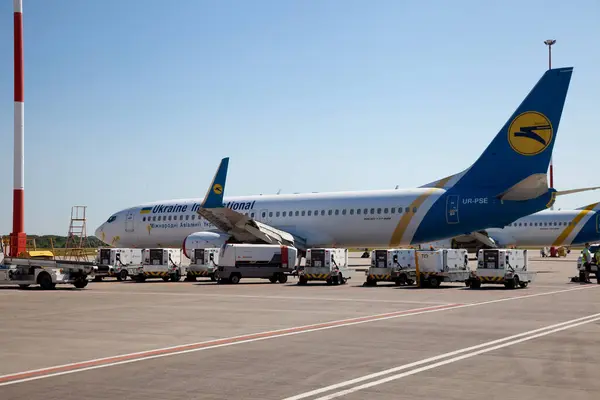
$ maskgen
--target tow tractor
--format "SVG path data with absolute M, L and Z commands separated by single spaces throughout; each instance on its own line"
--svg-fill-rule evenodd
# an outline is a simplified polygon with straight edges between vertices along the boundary
M 47 256 L 35 257 L 35 252 L 31 252 L 31 258 L 19 258 L 5 257 L 0 251 L 0 285 L 17 285 L 21 288 L 26 288 L 32 285 L 38 285 L 44 290 L 49 290 L 54 289 L 57 284 L 73 284 L 76 288 L 81 289 L 86 287 L 88 283 L 88 277 L 94 278 L 94 272 L 97 267 L 93 262 L 70 261 L 64 260 L 52 260 Z
M 366 277 L 365 286 L 375 286 L 379 282 L 393 282 L 397 285 L 413 285 L 416 276 L 415 267 L 415 250 L 411 249 L 390 249 L 382 250 L 373 250 L 371 253 L 371 266 L 366 272 Z
M 307 250 L 306 255 L 305 268 L 298 267 L 298 285 L 304 285 L 309 281 L 315 280 L 320 281 L 325 281 L 327 285 L 338 284 L 345 284 L 349 278 L 348 259 L 348 250 L 340 248 L 315 248 Z
M 514 249 L 480 249 L 478 252 L 478 261 L 477 270 L 472 272 L 470 279 L 465 283 L 473 289 L 479 288 L 482 283 L 489 284 L 502 284 L 509 289 L 513 289 L 519 286 L 524 288 L 535 279 L 536 273 L 528 270 L 528 254 L 526 249 L 522 250 Z
M 215 271 L 217 270 L 217 265 L 219 261 L 219 254 L 220 248 L 208 248 L 204 249 L 194 249 L 192 256 L 191 262 L 187 269 L 187 273 L 186 280 L 195 282 L 197 277 L 209 277 L 212 281 L 216 281 Z

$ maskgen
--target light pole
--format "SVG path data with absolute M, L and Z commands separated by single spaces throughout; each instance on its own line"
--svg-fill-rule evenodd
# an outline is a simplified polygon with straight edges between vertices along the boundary
M 552 39 L 551 39 L 543 41 L 545 42 L 543 43 L 548 46 L 548 69 L 551 69 L 551 51 L 552 45 L 556 44 L 556 40 Z M 550 181 L 550 187 L 554 189 L 553 180 L 553 167 L 552 158 L 551 156 L 549 169 Z

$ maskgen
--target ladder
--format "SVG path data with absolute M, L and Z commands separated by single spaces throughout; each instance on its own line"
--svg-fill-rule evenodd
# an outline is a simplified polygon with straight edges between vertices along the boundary
M 87 236 L 86 221 L 86 210 L 87 206 L 73 206 L 71 209 L 71 219 L 65 247 L 64 260 L 71 260 L 79 262 L 88 262 L 88 257 L 85 251 L 90 248 Z

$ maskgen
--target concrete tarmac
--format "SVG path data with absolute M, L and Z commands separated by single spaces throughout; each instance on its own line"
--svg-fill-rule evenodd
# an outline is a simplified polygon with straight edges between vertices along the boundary
M 142 283 L 112 281 L 92 282 L 83 291 L 61 286 L 53 291 L 0 288 L 0 308 L 3 318 L 0 328 L 0 399 L 162 399 L 380 399 L 480 399 L 484 397 L 508 399 L 596 399 L 599 391 L 600 339 L 600 285 L 571 283 L 569 277 L 575 275 L 575 255 L 559 259 L 531 258 L 531 267 L 538 272 L 535 282 L 525 289 L 506 290 L 503 286 L 485 285 L 476 291 L 459 284 L 444 283 L 438 290 L 380 284 L 376 287 L 362 287 L 364 272 L 355 272 L 346 285 L 330 286 L 320 283 L 298 286 L 294 278 L 282 285 L 260 280 L 243 280 L 237 285 L 220 285 L 207 281 L 171 283 L 159 280 Z M 367 265 L 369 260 L 353 256 L 353 266 Z

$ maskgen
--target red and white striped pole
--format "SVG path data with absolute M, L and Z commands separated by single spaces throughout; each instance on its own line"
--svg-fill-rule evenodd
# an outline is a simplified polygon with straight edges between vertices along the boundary
M 24 80 L 23 57 L 23 30 L 22 7 L 22 0 L 13 0 L 14 10 L 14 168 L 13 213 L 13 231 L 11 235 L 10 256 L 15 257 L 26 251 L 26 235 L 24 231 Z

